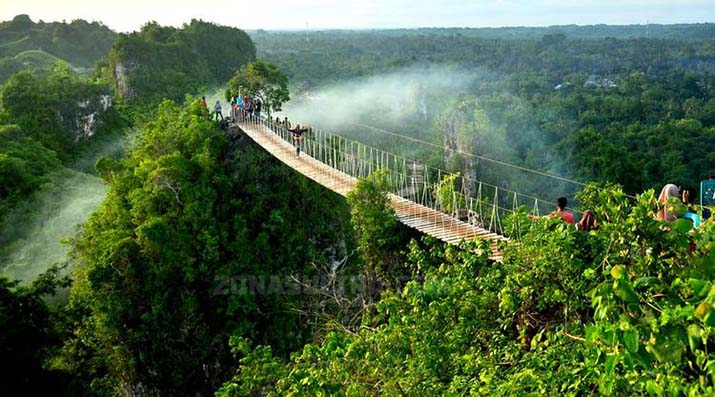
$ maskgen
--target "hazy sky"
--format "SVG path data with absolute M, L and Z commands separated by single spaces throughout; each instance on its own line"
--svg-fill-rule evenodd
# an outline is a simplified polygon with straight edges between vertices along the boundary
M 206 0 L 18 0 L 0 0 L 0 20 L 7 20 L 18 14 L 29 14 L 32 20 L 57 21 L 82 18 L 92 21 L 101 21 L 118 32 L 136 30 L 147 21 L 154 20 L 162 24 L 178 26 L 194 18 L 247 29 L 294 29 L 317 28 L 358 28 L 539 26 L 569 24 L 627 24 L 715 22 L 715 0 L 476 0 L 344 0 Z

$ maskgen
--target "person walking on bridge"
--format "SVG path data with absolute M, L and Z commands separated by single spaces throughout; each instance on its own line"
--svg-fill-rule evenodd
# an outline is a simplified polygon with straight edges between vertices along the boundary
M 294 145 L 296 149 L 296 156 L 300 158 L 300 154 L 302 146 L 302 135 L 309 129 L 301 129 L 300 125 L 298 123 L 294 129 L 289 129 L 287 130 L 293 133 L 293 135 Z

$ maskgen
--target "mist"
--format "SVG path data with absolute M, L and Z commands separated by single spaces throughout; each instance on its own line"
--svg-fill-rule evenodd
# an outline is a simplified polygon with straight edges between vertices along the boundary
M 68 168 L 62 168 L 49 176 L 49 180 L 27 201 L 20 203 L 9 211 L 0 224 L 0 273 L 23 283 L 29 283 L 51 266 L 67 262 L 69 258 L 68 251 L 70 247 L 66 243 L 77 235 L 78 229 L 99 206 L 106 196 L 107 188 L 103 181 L 94 174 L 94 162 L 102 156 L 121 157 L 129 148 L 134 132 L 119 132 L 104 136 L 100 136 L 88 143 L 83 152 Z
M 474 90 L 477 83 L 487 75 L 479 71 L 438 65 L 410 67 L 384 74 L 368 76 L 321 87 L 303 89 L 302 93 L 293 96 L 292 100 L 283 106 L 281 117 L 288 116 L 291 120 L 294 116 L 297 122 L 313 124 L 324 129 L 344 129 L 348 124 L 363 123 L 372 123 L 378 125 L 414 125 L 426 122 L 443 111 L 461 94 L 466 94 Z
M 470 69 L 441 65 L 429 65 L 404 68 L 393 72 L 363 77 L 323 86 L 305 88 L 283 107 L 280 118 L 287 116 L 293 125 L 297 123 L 329 131 L 406 157 L 430 162 L 434 167 L 449 168 L 445 150 L 429 145 L 412 142 L 386 133 L 390 132 L 418 139 L 442 147 L 445 134 L 452 133 L 458 137 L 460 150 L 486 157 L 552 174 L 562 175 L 564 168 L 558 154 L 552 153 L 535 117 L 532 106 L 508 90 L 502 76 L 479 69 Z M 494 162 L 479 161 L 477 179 L 505 188 L 536 196 L 549 202 L 559 195 L 567 194 L 571 197 L 580 186 L 556 181 L 551 178 Z
M 86 221 L 87 217 L 99 206 L 106 194 L 106 187 L 100 178 L 81 172 L 66 169 L 51 176 L 52 181 L 44 186 L 35 196 L 34 200 L 19 205 L 8 214 L 0 228 L 2 239 L 2 249 L 0 249 L 0 264 L 3 274 L 26 283 L 31 281 L 53 264 L 66 262 L 68 257 L 66 245 L 61 242 L 76 235 L 78 225 Z

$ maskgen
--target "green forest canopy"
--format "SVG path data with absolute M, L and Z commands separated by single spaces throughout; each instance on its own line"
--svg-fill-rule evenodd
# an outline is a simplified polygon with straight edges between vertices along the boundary
M 584 181 L 620 182 L 630 194 L 671 182 L 695 187 L 701 179 L 714 174 L 715 121 L 715 37 L 712 24 L 663 27 L 648 38 L 636 33 L 640 27 L 514 28 L 493 31 L 503 33 L 487 38 L 479 30 L 435 29 L 378 31 L 313 31 L 301 33 L 257 31 L 252 33 L 260 57 L 274 63 L 286 73 L 298 94 L 363 77 L 395 73 L 422 65 L 451 70 L 471 70 L 479 77 L 478 82 L 449 97 L 439 96 L 436 110 L 444 109 L 442 102 L 452 103 L 449 113 L 462 104 L 457 95 L 476 98 L 494 124 L 519 149 L 517 157 L 505 160 L 522 165 L 559 169 L 565 176 Z M 444 132 L 437 123 L 441 115 L 428 108 L 431 119 L 426 124 L 417 113 L 401 130 L 442 141 Z M 383 121 L 371 112 L 364 117 L 367 123 L 399 130 L 400 126 L 379 124 Z M 535 136 L 546 149 L 529 156 L 529 147 L 534 145 Z M 544 164 L 543 158 L 555 158 L 560 165 Z M 483 148 L 473 147 L 466 150 L 484 155 Z M 422 91 L 420 95 L 430 98 L 433 92 Z M 615 34 L 619 29 L 634 35 Z M 392 103 L 376 106 L 389 109 Z M 524 103 L 518 107 L 513 106 L 515 100 Z
M 192 21 L 180 28 L 161 26 L 155 22 L 146 23 L 140 31 L 127 34 L 120 34 L 109 52 L 108 63 L 101 66 L 101 73 L 110 83 L 119 97 L 142 101 L 148 104 L 155 103 L 163 98 L 182 100 L 187 93 L 195 93 L 200 87 L 215 86 L 226 83 L 239 67 L 255 59 L 255 47 L 249 36 L 239 29 L 196 20 Z
M 91 71 L 97 61 L 107 56 L 109 50 L 116 38 L 116 33 L 100 23 L 95 22 L 91 23 L 80 19 L 68 23 L 62 22 L 33 22 L 28 15 L 18 15 L 13 20 L 0 22 L 0 83 L 4 82 L 14 73 L 21 70 L 49 70 L 49 66 L 59 61 L 63 61 L 82 71 Z
M 183 100 L 201 84 L 224 81 L 255 56 L 255 47 L 236 30 L 195 21 L 179 30 L 149 23 L 141 32 L 120 37 L 105 68 L 130 59 L 147 60 L 154 49 L 158 58 L 136 65 L 135 94 L 151 117 L 140 117 L 138 144 L 124 159 L 102 158 L 96 169 L 109 186 L 108 196 L 72 244 L 73 278 L 69 304 L 47 302 L 44 297 L 67 284 L 54 269 L 28 287 L 0 279 L 0 318 L 5 337 L 0 343 L 0 361 L 17 363 L 7 390 L 16 394 L 114 395 L 120 392 L 178 395 L 415 395 L 465 394 L 488 395 L 705 395 L 714 393 L 713 353 L 715 318 L 713 222 L 694 230 L 687 220 L 667 225 L 652 219 L 658 205 L 651 190 L 632 202 L 617 188 L 587 187 L 578 200 L 596 212 L 602 228 L 585 234 L 555 219 L 529 220 L 522 212 L 506 222 L 520 227 L 520 243 L 505 247 L 503 263 L 490 262 L 477 242 L 451 248 L 428 238 L 407 243 L 412 235 L 391 218 L 377 175 L 360 182 L 349 203 L 298 175 L 237 134 L 219 130 L 193 96 L 184 105 L 160 100 L 166 95 Z M 619 181 L 633 191 L 669 179 L 692 180 L 712 164 L 713 102 L 712 42 L 665 39 L 575 39 L 558 35 L 527 40 L 440 37 L 418 31 L 395 37 L 362 31 L 281 39 L 258 51 L 300 84 L 394 69 L 418 60 L 445 60 L 504 72 L 474 92 L 468 115 L 490 114 L 484 128 L 518 131 L 512 126 L 537 124 L 554 147 L 583 178 Z M 44 77 L 19 72 L 3 87 L 0 168 L 4 202 L 28 196 L 52 169 L 69 164 L 76 149 L 52 111 L 35 111 L 34 103 L 49 100 L 52 108 L 86 94 L 102 94 L 113 88 L 57 68 Z M 223 33 L 237 42 L 224 53 L 237 56 L 228 61 L 204 47 L 204 37 Z M 241 287 L 248 277 L 270 281 L 258 291 Z M 295 275 L 303 277 L 294 294 L 283 293 Z M 612 80 L 617 87 L 600 86 L 591 73 Z M 315 55 L 294 62 L 295 52 L 307 48 Z M 375 279 L 393 287 L 381 295 Z M 348 45 L 342 35 L 364 38 Z M 343 289 L 345 278 L 360 288 Z M 514 109 L 515 97 L 529 105 Z M 148 81 L 160 72 L 170 79 Z M 115 128 L 123 127 L 118 113 Z

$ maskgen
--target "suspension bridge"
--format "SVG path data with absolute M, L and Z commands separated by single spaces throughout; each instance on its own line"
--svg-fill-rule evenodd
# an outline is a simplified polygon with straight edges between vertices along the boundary
M 443 170 L 431 167 L 419 162 L 330 133 L 315 128 L 303 135 L 301 156 L 296 155 L 293 133 L 279 123 L 245 114 L 234 123 L 250 138 L 274 157 L 301 174 L 338 194 L 345 196 L 356 186 L 359 178 L 364 178 L 376 171 L 383 170 L 389 187 L 389 200 L 400 222 L 423 233 L 450 244 L 458 244 L 464 240 L 480 239 L 489 241 L 492 250 L 491 259 L 501 260 L 498 243 L 508 241 L 501 219 L 504 214 L 515 211 L 519 206 L 530 205 L 532 213 L 538 215 L 540 202 L 538 198 L 471 179 L 467 176 L 451 175 Z M 542 207 L 551 204 L 541 202 Z

